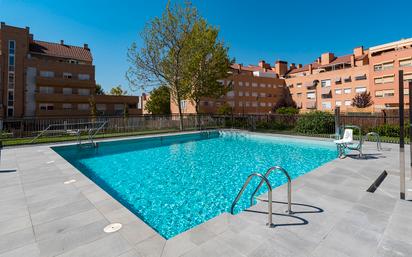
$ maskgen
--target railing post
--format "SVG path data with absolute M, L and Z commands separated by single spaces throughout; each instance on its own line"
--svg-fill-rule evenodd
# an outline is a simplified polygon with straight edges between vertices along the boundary
M 336 107 L 335 110 L 335 137 L 337 140 L 340 136 L 340 107 Z
M 403 77 L 403 70 L 399 70 L 398 76 L 399 94 L 399 124 L 400 128 L 399 157 L 400 179 L 400 199 L 404 200 L 405 198 L 405 160 L 404 139 L 404 98 Z

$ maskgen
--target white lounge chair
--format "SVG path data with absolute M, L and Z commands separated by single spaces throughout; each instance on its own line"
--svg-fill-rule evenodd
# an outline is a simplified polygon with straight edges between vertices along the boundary
M 345 156 L 345 148 L 347 148 L 347 145 L 352 144 L 353 144 L 353 129 L 345 129 L 344 132 L 343 138 L 338 140 L 334 140 L 334 142 L 337 146 L 339 157 L 340 158 L 344 158 Z

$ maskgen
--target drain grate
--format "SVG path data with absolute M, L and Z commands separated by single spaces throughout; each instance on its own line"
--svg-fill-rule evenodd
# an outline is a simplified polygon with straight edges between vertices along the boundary
M 376 190 L 380 185 L 386 177 L 388 175 L 387 171 L 384 170 L 374 182 L 366 191 L 372 193 L 374 193 Z
M 107 233 L 112 233 L 117 231 L 121 229 L 122 228 L 122 224 L 118 223 L 113 223 L 108 225 L 104 228 L 104 232 Z

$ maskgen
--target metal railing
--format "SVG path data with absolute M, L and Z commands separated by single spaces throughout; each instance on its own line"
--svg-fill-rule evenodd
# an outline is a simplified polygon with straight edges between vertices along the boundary
M 287 184 L 288 205 L 288 208 L 286 212 L 289 214 L 292 214 L 292 203 L 291 205 L 292 197 L 291 178 L 288 172 L 283 168 L 279 166 L 276 166 L 269 168 L 265 174 L 264 177 L 268 178 L 271 173 L 277 171 L 275 170 L 280 170 L 286 177 L 288 181 Z M 263 180 L 261 180 L 259 184 L 256 188 L 254 192 L 252 193 L 250 201 L 251 205 L 253 205 L 253 199 L 254 199 L 256 194 L 259 190 L 263 184 Z
M 269 181 L 266 177 L 259 173 L 252 173 L 247 177 L 246 181 L 239 192 L 232 204 L 231 208 L 231 212 L 232 216 L 234 213 L 234 209 L 237 203 L 248 185 L 253 177 L 260 177 L 262 181 L 264 181 L 266 184 L 268 188 L 268 221 L 267 225 L 270 227 L 273 226 L 272 217 L 272 187 Z
M 100 122 L 103 123 L 96 129 L 95 130 L 92 128 L 88 130 L 88 140 L 89 140 L 92 147 L 96 147 L 97 145 L 94 141 L 94 137 L 103 129 L 108 122 L 109 121 Z M 81 138 L 81 133 L 82 132 L 78 131 L 78 145 L 80 146 L 82 145 Z M 94 134 L 93 132 L 94 130 Z
M 379 134 L 375 132 L 370 132 L 368 133 L 364 136 L 363 141 L 364 141 L 370 136 L 376 137 L 375 138 L 377 145 L 377 150 L 380 151 L 382 150 L 381 141 Z

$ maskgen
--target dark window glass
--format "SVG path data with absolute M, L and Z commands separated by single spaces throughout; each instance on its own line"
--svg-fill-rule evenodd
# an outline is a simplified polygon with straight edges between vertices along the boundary
M 15 57 L 13 56 L 9 56 L 9 64 L 10 66 L 14 66 L 15 64 Z
M 7 110 L 7 115 L 8 117 L 12 117 L 14 112 L 14 110 L 10 108 Z

